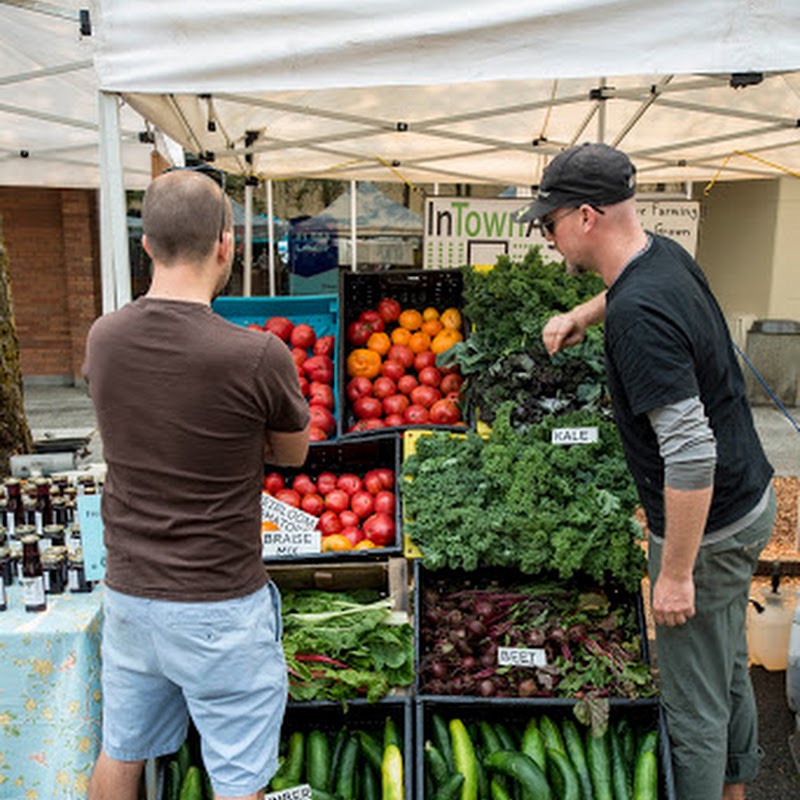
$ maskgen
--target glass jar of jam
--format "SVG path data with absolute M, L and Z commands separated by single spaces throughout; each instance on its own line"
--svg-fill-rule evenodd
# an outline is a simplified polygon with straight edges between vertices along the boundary
M 15 535 L 10 542 L 11 552 L 16 569 L 15 574 L 20 580 L 22 576 L 23 548 L 23 539 L 28 537 L 33 536 L 38 545 L 38 537 L 35 536 L 35 530 L 33 526 L 25 524 L 23 525 L 18 525 L 16 531 Z
M 67 579 L 66 565 L 64 548 L 50 547 L 43 554 L 41 558 L 43 571 L 45 592 L 47 594 L 62 594 L 65 590 Z
M 3 601 L 5 604 L 6 588 L 13 584 L 13 570 L 10 555 L 10 551 L 8 547 L 0 547 L 0 584 L 2 588 Z M 6 610 L 4 608 L 0 610 Z
M 4 483 L 6 499 L 4 524 L 10 536 L 14 535 L 17 526 L 25 524 L 25 511 L 22 490 L 22 484 L 20 480 L 16 478 L 9 478 Z
M 39 539 L 34 535 L 26 535 L 22 540 L 23 549 L 22 566 L 22 575 L 21 579 L 25 609 L 30 612 L 38 612 L 46 610 L 47 606 L 45 591 L 44 576 L 41 558 L 39 552 Z
M 64 526 L 59 524 L 52 524 L 44 527 L 42 534 L 42 538 L 41 542 L 43 551 L 49 547 L 62 547 L 66 545 L 65 537 Z
M 70 553 L 68 559 L 68 587 L 71 593 L 84 593 L 91 592 L 93 588 L 92 582 L 86 579 L 84 562 L 82 548 L 77 548 L 74 552 Z

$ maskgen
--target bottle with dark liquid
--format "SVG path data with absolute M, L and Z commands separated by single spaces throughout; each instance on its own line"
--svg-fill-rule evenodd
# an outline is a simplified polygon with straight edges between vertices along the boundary
M 5 525 L 9 538 L 15 534 L 16 526 L 25 524 L 25 510 L 22 495 L 22 488 L 20 480 L 15 478 L 8 478 L 4 484 L 6 496 L 5 517 Z
M 22 567 L 22 576 L 21 580 L 23 591 L 23 598 L 26 611 L 37 612 L 46 610 L 47 604 L 45 590 L 43 569 L 39 552 L 38 537 L 29 535 L 22 539 L 23 550 Z
M 50 481 L 45 478 L 38 478 L 35 483 L 34 525 L 37 535 L 42 536 L 45 527 L 54 523 L 50 494 Z

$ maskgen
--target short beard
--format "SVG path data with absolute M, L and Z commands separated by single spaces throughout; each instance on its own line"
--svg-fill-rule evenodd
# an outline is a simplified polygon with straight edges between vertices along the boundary
M 576 277 L 585 274 L 589 271 L 585 266 L 578 264 L 574 264 L 567 261 L 565 264 L 565 268 L 568 275 L 572 277 Z

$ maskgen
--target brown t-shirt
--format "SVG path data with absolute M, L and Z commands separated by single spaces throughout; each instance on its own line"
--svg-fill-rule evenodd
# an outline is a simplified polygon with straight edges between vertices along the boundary
M 310 419 L 288 348 L 276 336 L 230 324 L 201 303 L 141 298 L 95 321 L 88 336 L 84 372 L 95 408 L 108 470 L 101 503 L 107 552 L 106 583 L 114 590 L 137 596 L 180 601 L 222 600 L 249 594 L 264 585 L 268 577 L 261 559 L 260 512 L 265 431 L 294 432 L 304 429 Z

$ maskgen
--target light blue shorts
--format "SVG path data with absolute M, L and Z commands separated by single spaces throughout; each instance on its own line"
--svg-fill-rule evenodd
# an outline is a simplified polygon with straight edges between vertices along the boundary
M 258 591 L 242 598 L 216 602 L 175 602 L 138 598 L 104 588 L 104 622 L 102 642 L 103 745 L 106 754 L 120 761 L 136 761 L 174 753 L 186 738 L 190 715 L 200 735 L 203 761 L 217 794 L 233 797 L 254 793 L 266 785 L 276 769 L 279 736 L 287 699 L 288 681 L 281 643 L 280 596 L 277 587 L 271 582 Z

